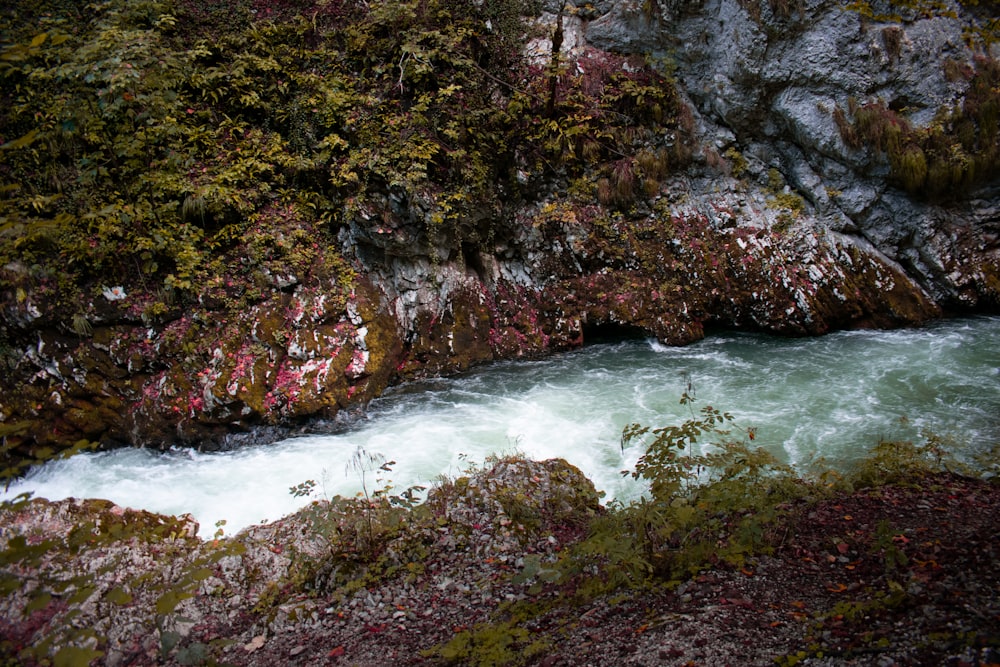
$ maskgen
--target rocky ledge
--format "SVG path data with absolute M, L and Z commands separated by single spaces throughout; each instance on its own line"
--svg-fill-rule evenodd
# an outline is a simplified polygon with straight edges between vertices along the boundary
M 787 504 L 758 553 L 748 553 L 739 565 L 712 562 L 671 582 L 608 580 L 620 548 L 586 541 L 594 520 L 608 516 L 589 480 L 561 460 L 536 462 L 515 458 L 492 461 L 489 467 L 433 488 L 423 503 L 395 508 L 384 499 L 318 501 L 280 522 L 250 528 L 231 538 L 199 540 L 191 519 L 156 516 L 97 500 L 23 501 L 0 508 L 0 657 L 17 664 L 108 665 L 446 665 L 650 665 L 730 664 L 755 665 L 965 665 L 995 663 L 999 659 L 1000 553 L 993 535 L 1000 519 L 1000 487 L 950 474 L 921 477 L 919 485 L 888 485 L 805 497 Z

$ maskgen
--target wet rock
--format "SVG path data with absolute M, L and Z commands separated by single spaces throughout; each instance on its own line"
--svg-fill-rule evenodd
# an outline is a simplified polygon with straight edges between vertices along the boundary
M 295 266 L 265 252 L 260 276 L 239 284 L 217 280 L 184 309 L 165 305 L 150 318 L 137 291 L 124 285 L 111 301 L 98 290 L 87 305 L 89 334 L 69 336 L 52 308 L 39 310 L 32 294 L 4 306 L 5 336 L 16 364 L 0 395 L 8 464 L 17 466 L 46 451 L 92 441 L 108 447 L 129 444 L 164 448 L 178 444 L 210 449 L 278 435 L 311 419 L 337 420 L 399 381 L 460 371 L 493 359 L 535 357 L 577 347 L 602 330 L 652 336 L 676 345 L 697 340 L 712 323 L 801 336 L 847 327 L 911 325 L 946 312 L 1000 308 L 999 193 L 987 185 L 964 201 L 941 204 L 915 199 L 892 185 L 885 160 L 867 147 L 850 148 L 840 134 L 834 111 L 879 98 L 908 112 L 911 123 L 925 125 L 943 104 L 958 104 L 968 82 L 946 74 L 943 61 L 973 62 L 961 36 L 968 16 L 930 18 L 915 14 L 898 25 L 870 21 L 827 0 L 810 0 L 783 12 L 779 3 L 709 0 L 698 6 L 677 2 L 608 1 L 565 11 L 562 61 L 576 75 L 614 61 L 625 72 L 634 64 L 611 53 L 670 53 L 697 156 L 685 170 L 663 178 L 655 191 L 625 212 L 569 191 L 567 173 L 536 174 L 524 163 L 520 194 L 486 204 L 449 228 L 433 223 L 434 192 L 409 193 L 390 185 L 348 211 L 330 258 Z M 276 217 L 281 238 L 315 239 L 310 222 Z M 548 31 L 562 8 L 550 2 L 540 20 Z M 542 38 L 534 46 L 543 60 L 551 56 L 551 43 Z M 27 270 L 14 261 L 5 270 L 16 276 Z M 256 437 L 232 437 L 266 426 Z

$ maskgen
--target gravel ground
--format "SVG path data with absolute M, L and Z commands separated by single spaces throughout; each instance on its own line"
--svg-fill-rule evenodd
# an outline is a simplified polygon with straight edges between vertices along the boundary
M 554 563 L 567 548 L 585 536 L 590 517 L 604 511 L 590 482 L 565 462 L 506 459 L 468 478 L 434 489 L 420 511 L 392 514 L 404 518 L 391 540 L 377 543 L 378 562 L 365 562 L 368 513 L 340 511 L 322 502 L 292 517 L 221 540 L 197 540 L 189 523 L 93 501 L 32 502 L 0 510 L 0 664 L 43 664 L 58 653 L 95 657 L 94 664 L 360 665 L 518 664 L 541 665 L 980 665 L 1000 663 L 1000 550 L 995 535 L 1000 522 L 1000 486 L 952 475 L 924 479 L 919 486 L 888 486 L 797 505 L 774 533 L 773 552 L 736 567 L 717 565 L 675 585 L 580 596 L 580 589 L 602 572 L 586 569 L 570 578 L 556 578 Z

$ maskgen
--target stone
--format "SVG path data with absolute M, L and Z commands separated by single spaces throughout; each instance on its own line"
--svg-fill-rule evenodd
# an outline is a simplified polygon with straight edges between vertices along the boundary
M 502 204 L 485 204 L 449 228 L 433 222 L 439 193 L 386 185 L 346 213 L 330 252 L 349 267 L 266 264 L 253 296 L 235 307 L 235 296 L 219 286 L 188 311 L 170 310 L 149 321 L 126 308 L 135 290 L 95 291 L 88 308 L 91 337 L 68 337 L 50 312 L 32 313 L 33 295 L 23 289 L 4 310 L 19 365 L 0 395 L 0 414 L 12 427 L 6 441 L 12 456 L 28 457 L 37 445 L 65 448 L 84 440 L 165 448 L 178 444 L 210 449 L 278 438 L 306 420 L 346 418 L 393 383 L 464 370 L 495 359 L 536 357 L 578 347 L 603 328 L 654 336 L 675 345 L 703 337 L 706 325 L 744 327 L 784 334 L 813 335 L 848 326 L 912 326 L 942 313 L 996 308 L 1000 298 L 997 215 L 1000 193 L 988 184 L 965 200 L 938 204 L 908 195 L 890 182 L 887 160 L 869 147 L 851 148 L 842 138 L 834 113 L 881 98 L 921 127 L 944 105 L 960 103 L 967 81 L 944 72 L 946 59 L 969 65 L 975 56 L 962 39 L 967 17 L 910 16 L 900 24 L 872 22 L 830 0 L 806 0 L 785 16 L 776 3 L 741 0 L 669 1 L 603 0 L 576 8 L 548 1 L 537 18 L 538 37 L 527 46 L 543 67 L 551 57 L 551 32 L 561 12 L 564 35 L 559 57 L 567 77 L 584 77 L 603 66 L 623 75 L 666 54 L 685 122 L 662 127 L 662 136 L 637 141 L 635 151 L 678 144 L 680 131 L 690 133 L 695 159 L 654 183 L 649 196 L 623 212 L 568 193 L 599 180 L 597 171 L 574 180 L 559 166 L 540 171 L 525 154 L 513 155 Z M 12 261 L 6 270 L 22 277 L 27 268 Z M 317 231 L 298 220 L 306 239 Z

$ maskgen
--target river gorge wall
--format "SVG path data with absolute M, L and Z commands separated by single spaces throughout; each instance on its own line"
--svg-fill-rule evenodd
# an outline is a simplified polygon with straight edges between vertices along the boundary
M 971 99 L 993 112 L 974 117 L 975 144 L 996 157 L 997 98 L 975 88 L 996 75 L 995 46 L 968 37 L 990 18 L 956 6 L 954 15 L 878 6 L 849 10 L 837 2 L 765 3 L 707 0 L 701 3 L 604 2 L 578 7 L 545 6 L 535 14 L 523 45 L 542 80 L 588 92 L 594 77 L 651 67 L 671 69 L 679 113 L 669 122 L 648 121 L 630 142 L 631 152 L 598 168 L 576 170 L 514 150 L 490 200 L 440 222 L 451 192 L 384 185 L 337 202 L 338 226 L 323 244 L 320 221 L 295 207 L 270 202 L 240 243 L 219 250 L 223 266 L 245 265 L 249 247 L 258 252 L 251 288 L 218 273 L 151 317 L 141 284 L 94 284 L 71 309 L 46 303 L 46 293 L 18 262 L 7 263 L 3 315 L 7 367 L 0 404 L 6 461 L 12 466 L 68 448 L 102 445 L 225 447 L 320 420 L 342 419 L 394 384 L 419 377 L 458 372 L 490 360 L 540 356 L 576 347 L 605 332 L 652 336 L 673 345 L 698 341 L 709 327 L 730 327 L 793 335 L 817 335 L 839 328 L 908 326 L 950 313 L 997 310 L 1000 299 L 1000 186 L 994 166 L 954 140 L 949 159 L 926 141 L 948 135 Z M 569 141 L 560 150 L 585 154 L 589 146 Z M 66 324 L 74 312 L 87 316 L 79 327 Z M 659 170 L 667 152 L 677 168 Z

